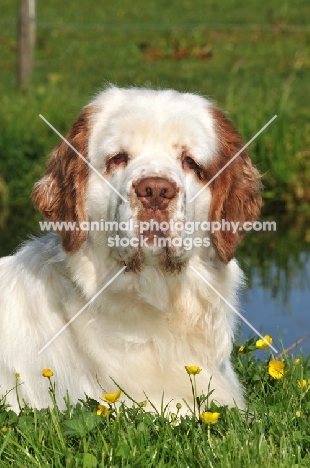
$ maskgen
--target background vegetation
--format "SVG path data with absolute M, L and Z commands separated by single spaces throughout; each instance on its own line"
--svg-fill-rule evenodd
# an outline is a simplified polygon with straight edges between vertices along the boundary
M 227 111 L 247 142 L 275 113 L 279 117 L 251 146 L 251 155 L 264 176 L 265 211 L 274 214 L 275 210 L 291 208 L 307 212 L 310 199 L 310 125 L 308 100 L 310 33 L 308 22 L 310 8 L 307 0 L 286 1 L 272 0 L 263 5 L 257 1 L 234 0 L 221 2 L 204 0 L 170 2 L 166 0 L 97 2 L 71 2 L 65 5 L 59 0 L 48 2 L 37 1 L 37 33 L 34 78 L 28 89 L 16 90 L 16 28 L 17 2 L 2 0 L 1 34 L 0 121 L 1 128 L 0 141 L 0 225 L 3 229 L 1 254 L 8 253 L 29 233 L 37 230 L 37 220 L 30 199 L 31 188 L 43 171 L 48 153 L 58 142 L 58 138 L 37 115 L 41 112 L 60 132 L 65 133 L 83 105 L 95 94 L 109 83 L 125 86 L 173 87 L 179 90 L 198 92 L 214 100 Z

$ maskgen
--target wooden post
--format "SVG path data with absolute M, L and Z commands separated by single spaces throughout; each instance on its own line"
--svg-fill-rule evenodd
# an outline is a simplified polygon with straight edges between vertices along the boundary
M 18 0 L 19 4 L 18 19 L 18 74 L 17 80 L 18 82 L 18 87 L 22 87 L 24 85 L 30 80 L 32 73 L 34 57 L 35 39 L 35 0 Z

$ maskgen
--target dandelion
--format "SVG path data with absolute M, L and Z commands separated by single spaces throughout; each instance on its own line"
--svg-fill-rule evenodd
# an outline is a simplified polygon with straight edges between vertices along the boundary
M 43 368 L 42 375 L 44 377 L 49 378 L 53 376 L 54 375 L 52 370 L 48 368 L 44 369 Z
M 96 413 L 99 417 L 102 414 L 107 417 L 110 415 L 110 411 L 109 410 L 105 405 L 100 404 L 98 405 L 98 409 Z
M 116 391 L 118 392 L 112 393 L 108 393 L 104 395 L 103 399 L 108 403 L 112 404 L 116 402 L 119 398 L 121 394 L 121 390 Z
M 202 421 L 203 422 L 207 424 L 216 424 L 220 416 L 220 413 L 216 412 L 205 412 L 199 415 L 199 416 Z
M 268 372 L 273 378 L 277 379 L 281 379 L 284 375 L 284 369 L 285 365 L 282 361 L 274 360 L 269 361 Z
M 298 380 L 297 381 L 297 385 L 299 389 L 303 389 L 301 388 L 307 387 L 308 383 L 307 380 L 303 379 L 302 381 Z
M 202 370 L 200 367 L 196 366 L 185 366 L 186 371 L 188 374 L 189 375 L 195 375 L 199 374 Z
M 272 343 L 273 341 L 272 337 L 268 335 L 265 335 L 264 338 L 264 340 L 262 339 L 257 340 L 256 343 L 256 348 L 261 349 L 268 349 Z

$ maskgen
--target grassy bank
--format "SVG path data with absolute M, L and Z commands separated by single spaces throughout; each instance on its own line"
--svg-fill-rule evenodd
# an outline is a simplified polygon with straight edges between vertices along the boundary
M 43 114 L 60 132 L 65 133 L 82 106 L 97 92 L 109 82 L 124 86 L 172 87 L 182 91 L 194 91 L 210 97 L 228 112 L 247 142 L 275 113 L 279 117 L 251 146 L 251 156 L 264 176 L 266 210 L 270 212 L 281 206 L 307 209 L 310 199 L 309 185 L 310 173 L 310 110 L 307 102 L 310 62 L 309 54 L 310 32 L 306 19 L 309 15 L 310 6 L 306 0 L 299 0 L 293 3 L 271 0 L 265 9 L 260 2 L 252 2 L 250 8 L 245 0 L 220 3 L 202 0 L 184 0 L 176 4 L 162 0 L 149 2 L 120 0 L 103 5 L 93 0 L 86 3 L 72 2 L 67 9 L 60 0 L 49 3 L 37 2 L 37 33 L 34 77 L 28 89 L 16 90 L 16 3 L 9 0 L 2 0 L 1 36 L 0 121 L 0 227 L 9 228 L 10 233 L 18 230 L 21 239 L 28 232 L 35 232 L 35 217 L 30 198 L 31 187 L 43 171 L 47 156 L 59 138 L 39 119 L 38 114 Z M 11 234 L 4 235 L 3 242 L 12 245 Z
M 115 409 L 113 405 L 104 404 L 111 410 L 109 417 L 105 411 L 98 415 L 98 402 L 87 399 L 72 408 L 67 396 L 67 409 L 61 413 L 53 402 L 53 386 L 57 384 L 57 372 L 46 384 L 51 394 L 51 409 L 39 410 L 26 408 L 19 415 L 0 407 L 0 467 L 82 467 L 86 468 L 99 467 L 195 467 L 250 468 L 254 467 L 275 468 L 309 467 L 310 461 L 310 360 L 284 357 L 284 371 L 276 379 L 269 374 L 268 359 L 259 360 L 251 354 L 243 355 L 236 347 L 234 359 L 239 375 L 247 390 L 249 408 L 244 415 L 235 410 L 210 404 L 205 408 L 203 404 L 195 416 L 182 418 L 151 414 L 152 409 L 149 401 L 145 407 Z M 220 414 L 218 421 L 211 425 L 197 417 L 205 411 Z M 268 353 L 260 349 L 259 353 Z

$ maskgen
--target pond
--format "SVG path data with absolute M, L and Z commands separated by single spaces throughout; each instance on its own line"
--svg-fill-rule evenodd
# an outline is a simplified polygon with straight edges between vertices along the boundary
M 246 275 L 246 285 L 240 296 L 241 313 L 263 335 L 269 334 L 273 337 L 275 346 L 279 351 L 292 345 L 298 340 L 309 334 L 308 339 L 294 349 L 294 354 L 302 349 L 305 353 L 310 354 L 310 225 L 309 221 L 310 213 L 290 216 L 284 213 L 279 213 L 271 218 L 263 215 L 261 219 L 271 219 L 277 222 L 277 232 L 250 232 L 243 240 L 237 252 L 237 258 Z M 9 223 L 5 232 L 5 237 L 0 235 L 0 256 L 8 254 L 27 238 L 26 232 L 36 234 L 34 228 L 35 224 L 33 220 L 28 226 L 24 223 L 17 235 L 15 226 L 10 236 L 7 234 L 10 229 Z M 241 343 L 254 334 L 248 326 L 241 322 L 241 336 L 237 339 Z M 283 341 L 282 345 L 279 338 Z
M 303 338 L 309 337 L 291 351 L 293 353 L 302 352 L 310 354 L 310 275 L 309 214 L 290 217 L 286 215 L 276 215 L 277 231 L 272 233 L 260 233 L 259 239 L 250 239 L 248 252 L 252 248 L 251 254 L 242 256 L 239 260 L 248 278 L 247 286 L 240 296 L 241 309 L 244 316 L 263 336 L 267 334 L 273 337 L 275 347 L 281 352 Z M 241 331 L 241 341 L 255 334 L 242 322 Z M 249 236 L 255 236 L 255 232 L 251 232 Z M 247 243 L 247 237 L 242 241 Z

